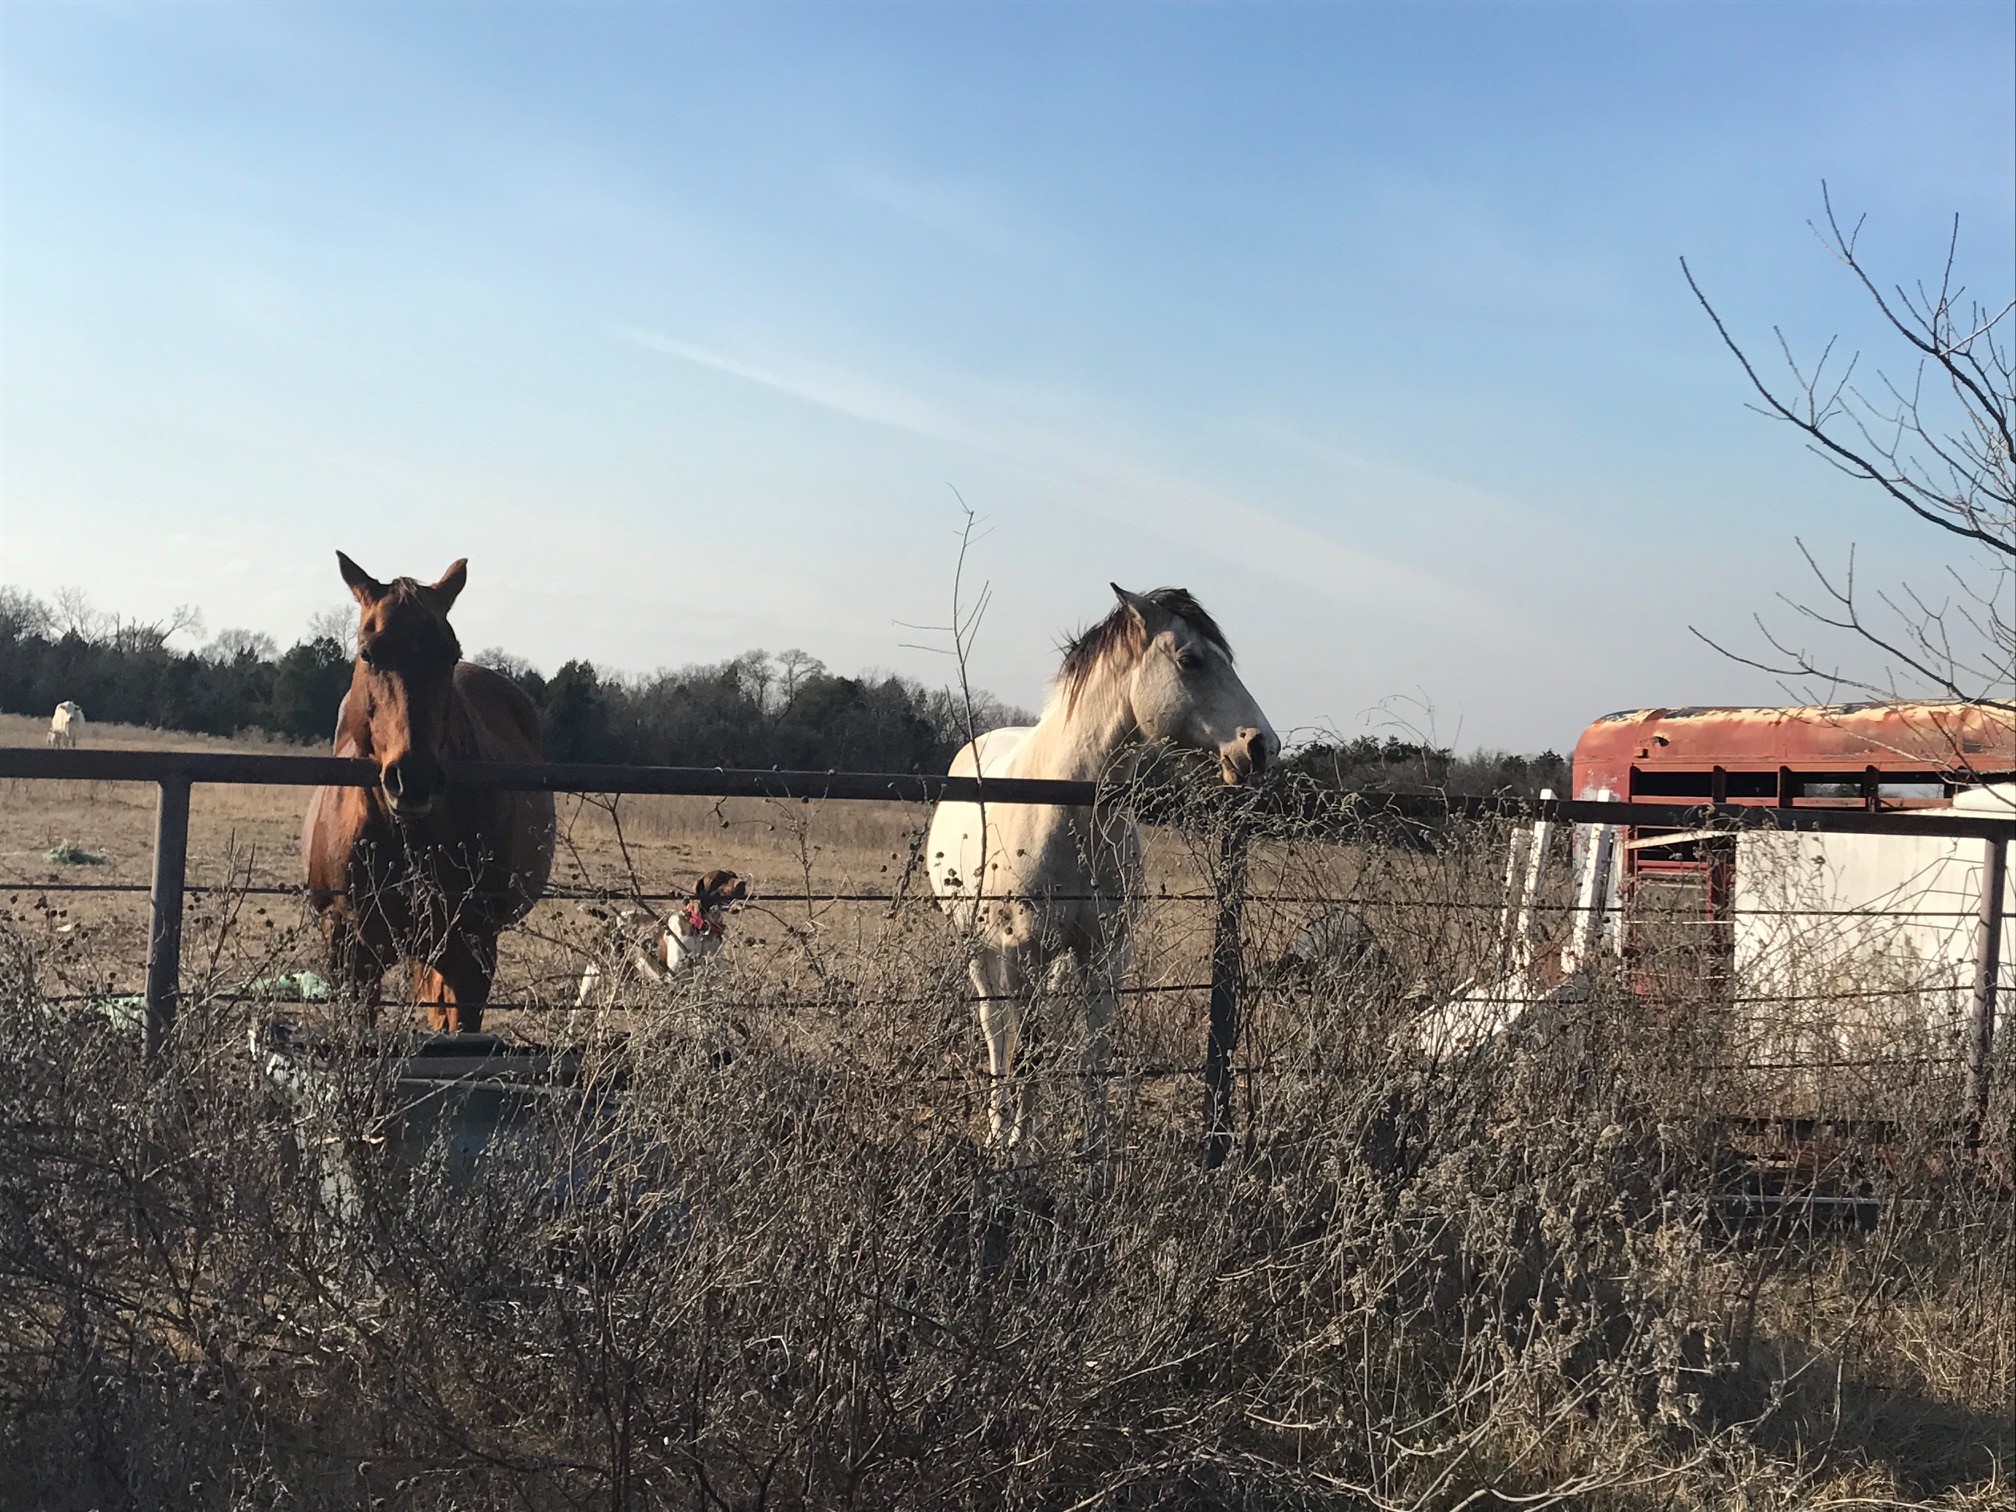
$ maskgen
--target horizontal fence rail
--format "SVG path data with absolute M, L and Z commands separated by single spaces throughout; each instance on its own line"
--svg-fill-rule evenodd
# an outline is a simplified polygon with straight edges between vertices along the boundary
M 1246 899 L 1254 903 L 1462 912 L 1503 913 L 1500 901 L 1435 898 L 1396 898 L 1346 893 L 1319 893 L 1247 889 Z M 620 906 L 631 903 L 682 903 L 693 898 L 691 889 L 664 892 L 549 883 L 542 895 L 545 900 Z M 780 893 L 750 892 L 751 905 L 782 899 L 795 903 L 898 904 L 920 900 L 922 893 L 893 891 L 826 891 L 794 887 Z M 147 883 L 57 882 L 0 878 L 0 891 L 9 894 L 146 894 L 152 889 Z M 1040 897 L 1045 902 L 1122 901 L 1130 897 L 1145 904 L 1215 903 L 1216 892 L 1079 893 L 1045 890 Z M 1901 919 L 1928 921 L 1978 918 L 1978 907 L 1947 909 L 1893 908 L 1837 908 L 1826 911 L 1832 919 Z M 190 896 L 305 898 L 311 890 L 306 884 L 220 883 L 189 883 L 184 890 Z M 1531 905 L 1536 915 L 1551 917 L 1609 913 L 1614 906 L 1606 902 L 1581 903 L 1540 900 Z M 1807 918 L 1815 911 L 1809 908 L 1744 906 L 1744 915 L 1755 918 Z M 1666 928 L 1713 928 L 1722 920 L 1664 918 Z M 971 892 L 961 895 L 970 901 L 1014 900 L 1023 894 Z
M 1706 831 L 1880 834 L 1977 840 L 1986 857 L 1979 915 L 1980 940 L 1969 1041 L 1967 1102 L 1976 1129 L 1986 1101 L 1988 1059 L 1994 1030 L 2001 887 L 2007 845 L 2016 839 L 2016 818 L 1941 812 L 1609 801 L 1334 792 L 1302 785 L 1225 790 L 1218 889 L 1200 894 L 1141 893 L 1142 900 L 1215 902 L 1211 982 L 1145 991 L 1210 991 L 1210 1025 L 1204 1068 L 1207 1160 L 1216 1165 L 1231 1148 L 1231 1063 L 1239 1037 L 1240 919 L 1246 901 L 1308 901 L 1332 905 L 1360 900 L 1246 892 L 1246 840 L 1256 824 L 1308 839 L 1342 839 L 1393 822 L 1426 830 L 1458 821 L 1498 820 L 1678 831 L 1695 841 Z M 185 878 L 190 788 L 195 784 L 376 787 L 381 774 L 372 760 L 328 756 L 194 751 L 0 747 L 0 779 L 155 783 L 160 793 L 151 884 L 4 883 L 14 890 L 148 892 L 150 896 L 144 1027 L 146 1054 L 157 1054 L 173 1022 L 179 992 L 183 900 L 188 892 L 300 893 L 299 887 L 189 886 Z M 449 763 L 449 781 L 465 787 L 580 794 L 934 803 L 943 801 L 1085 807 L 1131 796 L 1127 787 L 1093 782 L 937 775 L 551 763 L 464 763 Z M 828 901 L 900 902 L 896 892 L 820 894 Z M 1420 906 L 1496 909 L 1499 904 L 1425 899 Z M 1156 820 L 1154 792 L 1143 788 L 1145 818 Z M 1567 905 L 1570 914 L 1606 904 Z M 580 896 L 555 886 L 555 897 Z
M 461 763 L 449 763 L 450 780 L 461 786 L 509 790 L 638 795 L 916 802 L 965 801 L 1084 806 L 1094 803 L 1100 787 L 1090 782 L 999 778 L 983 779 L 927 774 L 890 774 L 610 765 L 583 763 Z M 63 778 L 93 781 L 177 781 L 222 784 L 377 787 L 381 778 L 375 761 L 353 758 L 208 752 L 0 748 L 0 778 Z
M 1482 798 L 1437 794 L 1362 794 L 1358 792 L 1269 792 L 1263 789 L 1228 793 L 1249 805 L 1251 814 L 1317 823 L 1456 818 L 1528 818 L 1556 825 L 1628 825 L 1634 829 L 1774 829 L 1822 835 L 1924 835 L 1983 841 L 2016 841 L 2016 819 L 1974 814 L 1930 814 L 1918 808 L 1870 812 L 1864 808 L 1769 808 L 1755 804 L 1620 802 L 1590 798 Z M 788 772 L 719 766 L 604 766 L 590 762 L 451 762 L 449 779 L 466 786 L 535 792 L 610 792 L 679 798 L 827 798 L 875 802 L 1027 802 L 1081 808 L 1098 801 L 1102 784 L 1027 778 L 943 776 L 929 772 Z M 345 756 L 272 756 L 203 750 L 59 750 L 37 746 L 0 746 L 0 778 L 66 778 L 75 782 L 235 782 L 263 786 L 374 788 L 380 783 L 378 763 Z
M 1407 794 L 1295 793 L 1282 798 L 1264 790 L 1227 794 L 1251 805 L 1254 815 L 1318 823 L 1380 820 L 1513 819 L 1655 828 L 1757 828 L 1814 833 L 1896 834 L 2009 841 L 2016 838 L 2016 819 L 1895 809 L 1881 812 L 1727 804 L 1681 804 Z M 1040 779 L 959 777 L 921 773 L 863 773 L 557 763 L 464 763 L 450 763 L 450 780 L 466 786 L 509 790 L 723 798 L 919 802 L 961 801 L 1084 807 L 1096 802 L 1103 788 L 1099 783 Z M 267 785 L 376 787 L 380 780 L 376 762 L 351 758 L 193 751 L 0 748 L 0 778 Z

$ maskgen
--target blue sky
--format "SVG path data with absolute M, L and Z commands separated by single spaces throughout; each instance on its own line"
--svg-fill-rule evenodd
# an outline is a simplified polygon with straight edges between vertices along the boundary
M 1395 713 L 1464 746 L 1566 747 L 1594 714 L 1635 704 L 1778 700 L 1775 685 L 1699 646 L 1688 624 L 1742 643 L 1751 611 L 1803 585 L 1795 535 L 1892 580 L 1935 573 L 1940 549 L 1745 408 L 1743 381 L 1681 281 L 1682 254 L 1745 338 L 1885 348 L 1807 227 L 1826 179 L 1875 265 L 1907 280 L 1933 273 L 1956 211 L 1970 286 L 2006 299 L 2016 255 L 2016 9 L 2005 3 L 1756 5 L 33 5 L 0 7 L 0 580 L 148 615 L 193 601 L 209 622 L 297 638 L 310 614 L 342 601 L 335 548 L 385 577 L 472 561 L 458 623 L 469 649 L 500 642 L 548 668 L 573 654 L 631 671 L 801 645 L 835 666 L 947 676 L 911 625 L 946 619 L 960 494 L 987 522 L 972 570 L 994 588 L 974 676 L 1010 699 L 1038 702 L 1059 634 L 1105 611 L 1109 582 L 1188 585 L 1220 616 L 1276 725 L 1377 729 Z

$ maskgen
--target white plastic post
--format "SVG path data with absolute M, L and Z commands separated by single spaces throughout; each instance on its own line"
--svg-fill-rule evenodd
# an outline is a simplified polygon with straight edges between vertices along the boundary
M 1576 894 L 1577 910 L 1562 961 L 1564 971 L 1571 974 L 1583 968 L 1603 935 L 1608 914 L 1611 895 L 1611 880 L 1618 829 L 1615 825 L 1596 824 L 1576 826 L 1585 836 Z
M 1541 818 L 1533 823 L 1523 887 L 1520 894 L 1516 928 L 1514 934 L 1515 969 L 1523 974 L 1530 967 L 1534 908 L 1544 873 L 1548 847 L 1553 827 L 1551 820 Z M 1552 789 L 1542 789 L 1540 796 L 1543 801 L 1552 801 L 1556 796 Z

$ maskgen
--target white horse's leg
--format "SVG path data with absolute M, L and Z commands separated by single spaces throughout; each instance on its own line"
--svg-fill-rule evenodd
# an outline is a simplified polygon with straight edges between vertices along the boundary
M 1020 1029 L 1021 1004 L 1014 995 L 1006 963 L 999 952 L 983 951 L 969 964 L 969 974 L 980 1003 L 980 1023 L 987 1042 L 990 1078 L 989 1102 L 990 1142 L 999 1148 L 1016 1149 L 1022 1137 L 1023 1113 L 1021 1090 L 1014 1076 Z

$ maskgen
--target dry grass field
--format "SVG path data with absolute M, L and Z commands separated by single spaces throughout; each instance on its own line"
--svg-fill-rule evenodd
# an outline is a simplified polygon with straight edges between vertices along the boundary
M 470 1166 L 448 1139 L 411 1148 L 416 1107 L 370 1047 L 411 1012 L 387 1007 L 374 1039 L 351 1005 L 244 1001 L 244 982 L 319 960 L 319 938 L 284 889 L 294 884 L 302 791 L 198 787 L 192 807 L 192 882 L 186 1009 L 162 1068 L 140 1066 L 130 1030 L 85 1001 L 139 986 L 145 894 L 59 891 L 78 880 L 145 887 L 155 798 L 142 786 L 4 782 L 0 800 L 0 1507 L 633 1508 L 901 1507 L 1162 1508 L 2010 1508 L 2016 1497 L 2016 1222 L 2006 1184 L 2009 1100 L 1998 1102 L 1985 1161 L 1960 1153 L 1950 1131 L 1950 1075 L 1910 1057 L 1831 1089 L 1843 1102 L 1907 1115 L 1888 1133 L 1742 1141 L 1721 1122 L 1738 1092 L 1726 1015 L 1699 974 L 1649 999 L 1614 969 L 1486 1054 L 1425 1061 L 1407 1034 L 1423 1004 L 1494 968 L 1505 832 L 1450 833 L 1431 851 L 1264 838 L 1252 852 L 1235 1156 L 1217 1171 L 1198 1159 L 1213 835 L 1154 831 L 1147 908 L 1119 1031 L 1111 1146 L 1086 1151 L 1070 1013 L 1040 1004 L 1033 1062 L 1044 1133 L 1020 1164 L 985 1147 L 979 1046 L 957 941 L 905 865 L 926 813 L 893 805 L 562 799 L 557 893 L 506 939 L 494 1026 L 513 1042 L 570 1047 L 578 1076 L 523 1103 L 519 1132 Z M 608 947 L 607 909 L 633 893 L 674 894 L 719 865 L 756 884 L 721 962 L 675 986 L 576 1011 L 579 970 Z M 332 1049 L 308 1095 L 257 1074 L 245 1034 L 264 1015 L 318 1029 Z M 1279 971 L 1281 947 L 1326 898 L 1349 898 L 1384 949 Z M 1834 1202 L 1758 1219 L 1716 1197 L 1777 1188 Z M 93 725 L 93 744 L 204 744 Z M 105 855 L 102 866 L 46 860 L 59 841 Z M 40 722 L 7 719 L 0 744 L 39 742 Z
M 486 1017 L 486 1027 L 516 1041 L 548 1039 L 552 1012 L 572 1005 L 583 966 L 611 950 L 609 915 L 638 896 L 663 912 L 708 869 L 729 868 L 749 881 L 755 895 L 733 920 L 726 959 L 750 991 L 775 995 L 861 971 L 886 953 L 931 953 L 951 943 L 914 854 L 929 819 L 928 807 L 879 803 L 560 795 L 556 800 L 560 839 L 549 898 L 504 939 L 495 999 L 509 1006 Z M 0 781 L 0 909 L 18 927 L 46 938 L 71 993 L 133 993 L 141 988 L 156 795 L 147 784 Z M 309 792 L 300 788 L 199 784 L 191 795 L 186 960 L 192 993 L 322 964 L 320 936 L 296 898 L 257 890 L 298 888 L 300 827 Z M 1142 1059 L 1193 1063 L 1201 1053 L 1203 985 L 1209 979 L 1209 866 L 1177 837 L 1148 832 L 1148 908 L 1137 933 L 1133 979 L 1145 992 L 1134 1018 Z M 1350 854 L 1290 858 L 1258 851 L 1247 935 L 1270 960 L 1321 906 L 1314 895 L 1350 895 L 1358 870 Z M 100 748 L 212 749 L 286 753 L 299 748 L 261 739 L 231 741 L 94 723 L 85 742 Z M 0 745 L 40 743 L 43 721 L 0 714 Z M 102 863 L 51 860 L 50 852 L 67 845 L 103 858 Z M 403 990 L 395 974 L 385 981 L 388 995 Z

